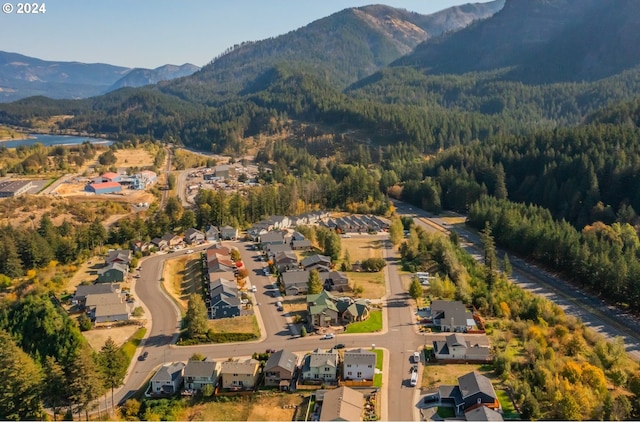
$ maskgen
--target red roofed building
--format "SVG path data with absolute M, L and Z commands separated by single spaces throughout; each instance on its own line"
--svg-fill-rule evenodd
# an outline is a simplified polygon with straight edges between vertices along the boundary
M 86 186 L 85 189 L 86 191 L 95 193 L 96 194 L 104 194 L 118 192 L 122 192 L 122 187 L 119 183 L 115 182 L 105 182 L 103 183 L 92 183 Z
M 117 173 L 112 172 L 109 172 L 102 174 L 101 177 L 103 180 L 103 182 L 119 182 L 120 180 L 120 175 Z

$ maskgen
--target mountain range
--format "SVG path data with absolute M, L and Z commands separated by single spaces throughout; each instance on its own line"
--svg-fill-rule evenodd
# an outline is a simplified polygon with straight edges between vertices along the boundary
M 53 98 L 84 98 L 102 94 L 123 87 L 137 87 L 190 75 L 200 69 L 196 66 L 191 64 L 185 64 L 181 66 L 169 65 L 162 66 L 155 69 L 135 69 L 98 63 L 93 64 L 70 62 L 46 61 L 14 53 L 0 51 L 0 102 L 8 102 L 30 96 L 41 95 Z

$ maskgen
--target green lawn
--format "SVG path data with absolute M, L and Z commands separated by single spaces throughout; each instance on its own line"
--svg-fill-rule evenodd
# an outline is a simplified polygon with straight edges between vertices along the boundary
M 496 393 L 499 401 L 502 407 L 504 413 L 515 413 L 515 408 L 512 402 L 509 397 L 508 393 L 504 390 L 496 389 Z
M 138 346 L 140 345 L 142 339 L 146 333 L 146 328 L 142 327 L 136 331 L 122 347 L 122 349 L 126 355 L 129 362 L 132 359 Z
M 447 418 L 451 418 L 455 417 L 455 412 L 453 408 L 449 407 L 438 407 L 437 413 L 441 418 L 445 419 Z
M 384 351 L 380 349 L 376 349 L 372 351 L 377 354 L 376 361 L 376 368 L 380 371 L 384 370 L 383 369 L 383 363 Z M 375 387 L 381 388 L 382 386 L 382 373 L 376 373 L 375 375 L 374 373 L 374 378 L 373 382 Z
M 344 333 L 368 333 L 380 331 L 382 330 L 382 311 L 379 310 L 375 311 L 371 311 L 370 316 L 366 321 L 362 321 L 349 324 L 346 329 Z

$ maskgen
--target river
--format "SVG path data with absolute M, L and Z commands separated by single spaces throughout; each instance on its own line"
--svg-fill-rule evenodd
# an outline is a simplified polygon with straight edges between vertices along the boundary
M 4 141 L 0 142 L 0 147 L 13 148 L 20 146 L 29 146 L 38 143 L 46 146 L 63 145 L 76 145 L 88 141 L 94 144 L 110 145 L 113 141 L 101 138 L 83 137 L 76 136 L 56 135 L 34 134 L 30 134 L 28 139 L 14 140 Z

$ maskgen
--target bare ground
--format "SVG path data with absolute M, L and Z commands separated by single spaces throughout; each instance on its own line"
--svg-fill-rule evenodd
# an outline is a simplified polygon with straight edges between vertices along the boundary
M 116 343 L 119 346 L 125 343 L 133 334 L 140 327 L 136 325 L 127 325 L 122 327 L 102 328 L 94 328 L 88 331 L 82 333 L 89 343 L 93 350 L 99 351 L 110 336 Z

